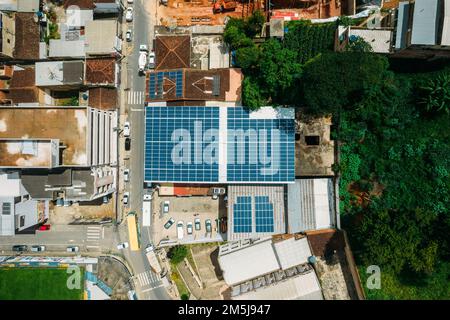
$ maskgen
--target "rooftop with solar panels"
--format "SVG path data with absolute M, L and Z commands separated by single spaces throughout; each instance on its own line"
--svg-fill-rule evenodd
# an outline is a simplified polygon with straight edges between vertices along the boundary
M 263 183 L 274 184 L 295 182 L 295 117 L 293 109 L 265 107 L 253 112 L 248 111 L 242 107 L 205 107 L 201 106 L 185 107 L 169 107 L 147 106 L 145 110 L 145 171 L 144 180 L 148 182 L 205 183 Z

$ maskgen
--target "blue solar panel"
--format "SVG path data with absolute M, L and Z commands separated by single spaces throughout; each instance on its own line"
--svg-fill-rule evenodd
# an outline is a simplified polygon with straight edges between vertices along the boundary
M 291 181 L 295 181 L 295 124 L 293 119 L 249 119 L 249 112 L 241 108 L 228 108 L 228 151 L 227 178 L 229 182 L 243 182 L 247 181 L 258 182 L 270 182 Z
M 151 73 L 150 72 L 149 91 L 149 95 L 150 99 L 161 99 L 163 98 L 159 93 L 163 92 L 164 78 L 174 85 L 174 89 L 170 88 L 167 90 L 175 90 L 175 97 L 183 97 L 183 72 L 180 70 L 175 71 L 159 71 Z
M 238 196 L 237 201 L 233 206 L 233 220 L 234 232 L 239 233 L 247 233 L 251 232 L 252 228 L 252 198 L 248 196 Z
M 197 145 L 203 151 L 211 143 L 207 142 L 198 142 L 196 136 L 196 130 L 200 130 L 202 136 L 204 131 L 214 128 L 218 130 L 219 126 L 219 121 L 218 108 L 210 107 L 146 107 L 146 114 L 145 160 L 145 180 L 150 181 L 189 182 L 193 181 L 198 182 L 217 182 L 219 171 L 218 163 L 209 163 L 195 157 L 194 149 Z M 190 135 L 191 143 L 186 139 Z
M 255 206 L 256 228 L 256 232 L 274 232 L 274 219 L 273 204 L 269 202 L 269 196 L 255 196 Z

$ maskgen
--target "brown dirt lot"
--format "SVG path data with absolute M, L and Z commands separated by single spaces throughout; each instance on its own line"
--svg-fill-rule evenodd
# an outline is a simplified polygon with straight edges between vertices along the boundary
M 80 219 L 89 220 L 101 220 L 105 218 L 111 218 L 111 219 L 115 217 L 114 212 L 113 202 L 110 198 L 110 201 L 106 204 L 87 205 L 81 204 L 74 204 L 69 207 L 58 207 L 54 206 L 50 208 L 50 212 L 49 223 L 54 224 L 68 224 L 72 222 L 76 221 Z
M 224 20 L 226 16 L 241 18 L 242 16 L 242 4 L 238 3 L 235 11 L 231 11 L 220 14 L 213 14 L 212 9 L 212 0 L 193 0 L 189 1 L 185 0 L 168 0 L 168 7 L 160 5 L 158 8 L 158 18 L 157 20 L 159 25 L 167 26 L 171 25 L 171 21 L 176 21 L 177 26 L 204 25 L 219 25 L 224 24 Z

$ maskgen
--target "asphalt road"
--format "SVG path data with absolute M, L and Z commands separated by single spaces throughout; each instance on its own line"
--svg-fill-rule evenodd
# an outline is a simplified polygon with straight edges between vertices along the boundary
M 124 188 L 130 192 L 130 211 L 134 211 L 138 213 L 139 219 L 141 247 L 141 251 L 135 251 L 125 250 L 124 253 L 127 260 L 132 267 L 135 275 L 135 285 L 138 298 L 142 300 L 163 300 L 170 299 L 160 280 L 158 275 L 151 271 L 150 265 L 145 255 L 145 247 L 151 242 L 150 227 L 142 227 L 142 212 L 144 160 L 144 138 L 145 134 L 144 117 L 145 76 L 138 73 L 139 45 L 146 44 L 150 50 L 153 49 L 154 23 L 154 10 L 156 10 L 156 1 L 151 1 L 152 5 L 147 4 L 144 8 L 143 0 L 134 0 L 134 17 L 133 22 L 128 24 L 127 28 L 133 30 L 132 52 L 127 56 L 125 60 L 127 72 L 127 81 L 125 93 L 125 100 L 126 104 L 125 108 L 131 128 L 131 151 L 126 165 L 130 170 L 130 181 Z M 121 234 L 126 232 L 121 230 Z

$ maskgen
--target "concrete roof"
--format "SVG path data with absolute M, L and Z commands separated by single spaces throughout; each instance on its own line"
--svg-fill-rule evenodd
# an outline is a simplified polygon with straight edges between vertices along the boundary
M 331 177 L 322 179 L 296 179 L 295 184 L 288 185 L 288 233 L 296 233 L 308 230 L 324 229 L 332 227 L 334 224 L 333 186 Z
M 116 53 L 117 39 L 117 20 L 95 20 L 87 22 L 85 29 L 85 48 L 86 54 L 96 55 L 103 54 L 109 54 Z
M 414 6 L 413 20 L 411 40 L 412 45 L 436 45 L 439 16 L 439 0 L 416 0 Z
M 80 58 L 85 56 L 85 51 L 84 40 L 69 41 L 58 39 L 51 39 L 49 45 L 49 57 L 63 58 L 64 57 L 71 57 Z
M 441 45 L 450 46 L 450 0 L 444 0 L 444 18 L 442 32 Z
M 408 2 L 400 2 L 399 5 L 398 10 L 398 14 L 396 34 L 396 39 L 395 48 L 398 49 L 402 49 L 406 47 L 407 45 L 407 34 L 409 26 L 409 11 L 412 5 Z
M 37 62 L 35 65 L 35 70 L 36 86 L 49 86 L 72 85 L 77 85 L 83 83 L 84 71 L 84 61 L 48 61 L 46 62 Z
M 224 255 L 219 255 L 219 263 L 223 272 L 223 276 L 225 281 L 228 285 L 232 285 L 240 283 L 252 278 L 278 270 L 280 267 L 272 245 L 272 240 L 270 238 Z
M 9 139 L 58 139 L 66 146 L 62 152 L 62 165 L 69 165 L 80 166 L 87 165 L 87 108 L 79 107 L 42 107 L 28 107 L 24 108 L 18 107 L 9 108 L 5 107 L 0 108 L 0 138 Z

